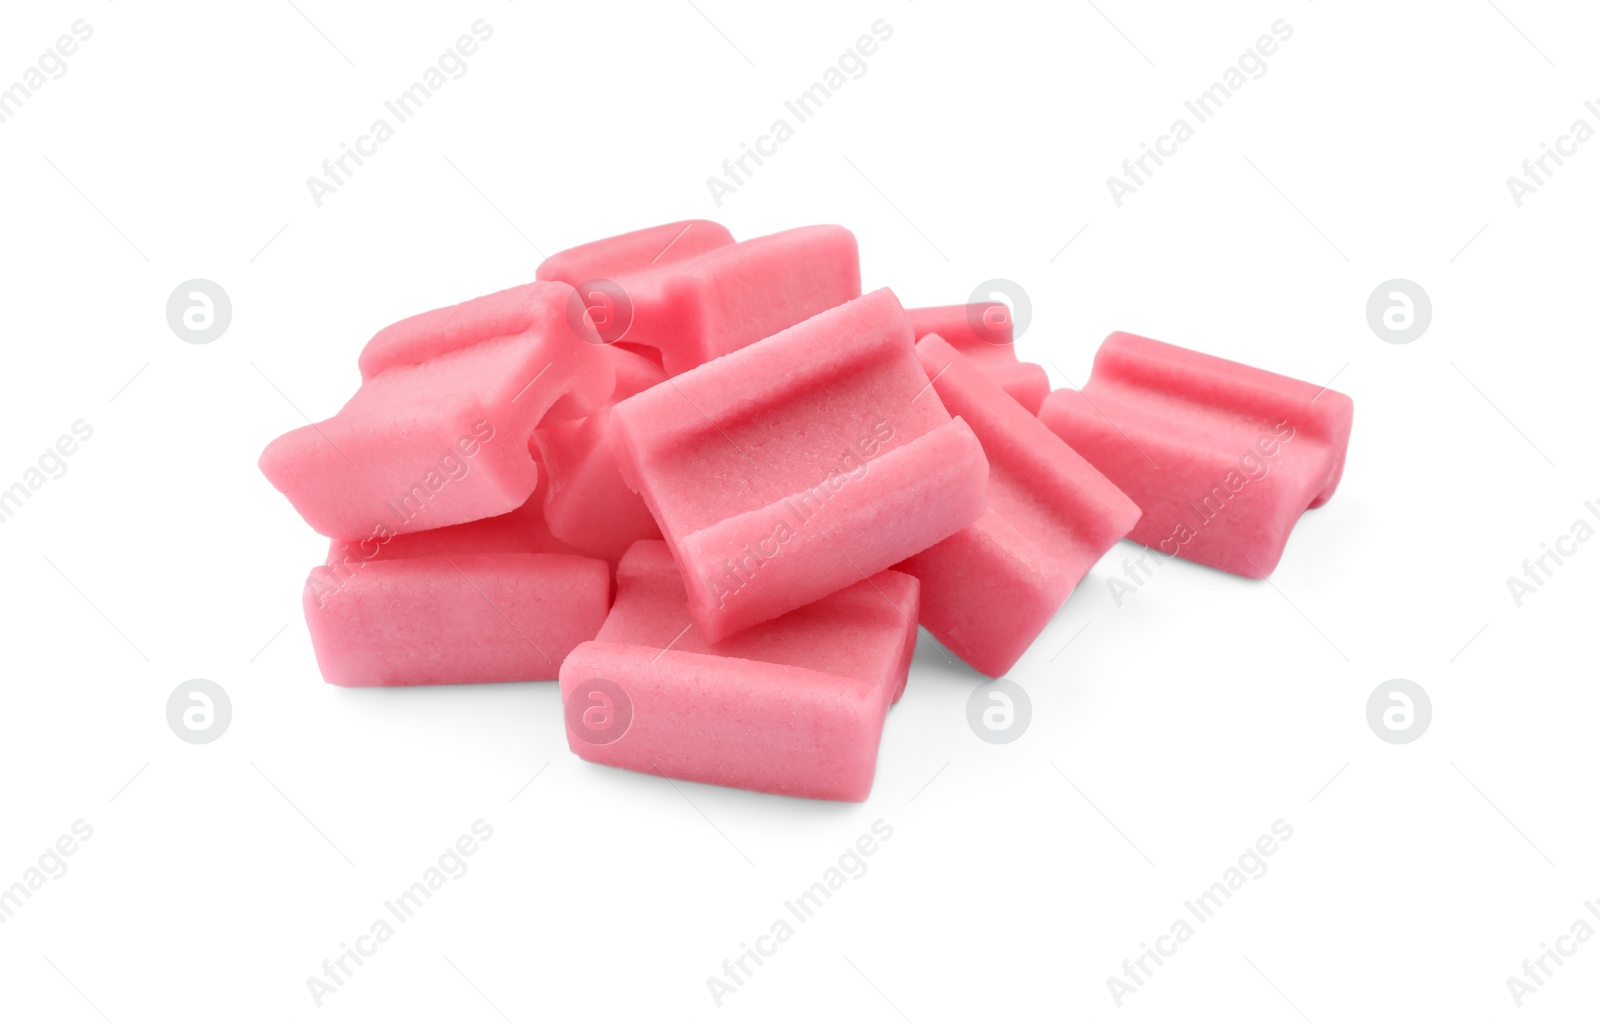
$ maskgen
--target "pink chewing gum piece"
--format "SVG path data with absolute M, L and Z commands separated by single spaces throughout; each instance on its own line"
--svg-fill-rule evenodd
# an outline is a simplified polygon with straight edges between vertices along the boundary
M 634 543 L 617 566 L 617 599 L 595 639 L 599 642 L 632 644 L 750 661 L 780 663 L 872 682 L 896 702 L 903 693 L 916 640 L 920 585 L 914 577 L 891 569 L 857 582 L 805 606 L 712 644 L 690 622 L 684 582 L 667 544 L 659 540 Z
M 767 663 L 759 665 L 708 655 L 622 644 L 582 643 L 562 663 L 560 677 L 564 706 L 577 709 L 596 736 L 625 722 L 620 740 L 602 745 L 575 738 L 569 723 L 569 746 L 584 759 L 655 775 L 798 797 L 860 802 L 869 794 L 884 720 L 883 695 L 868 683 L 788 665 Z
M 431 336 L 408 327 L 375 348 L 374 371 L 348 403 L 331 419 L 294 430 L 269 443 L 260 460 L 261 470 L 314 529 L 328 537 L 365 537 L 382 528 L 399 535 L 504 514 L 524 503 L 538 480 L 529 445 L 533 429 L 565 401 L 575 409 L 592 407 L 612 391 L 614 370 L 597 345 L 583 340 L 555 310 L 563 286 L 540 286 L 539 315 L 523 332 L 464 344 L 463 310 L 485 302 L 484 332 L 505 328 L 505 292 L 446 312 L 436 350 L 415 339 Z
M 364 564 L 347 578 L 328 578 L 318 568 L 307 581 L 303 605 L 319 666 L 327 682 L 342 686 L 396 686 L 556 679 L 560 664 L 577 645 L 594 637 L 606 614 L 610 586 L 608 566 L 598 560 L 569 555 L 497 553 L 376 560 Z
M 502 515 L 437 529 L 391 536 L 380 533 L 356 540 L 331 541 L 328 566 L 333 572 L 353 572 L 357 563 L 381 559 L 410 558 L 499 552 L 539 554 L 586 554 L 554 536 L 545 521 L 543 511 L 548 485 L 543 472 L 534 491 L 521 507 Z
M 969 425 L 981 443 L 990 468 L 986 507 L 975 523 L 895 567 L 922 581 L 921 621 L 938 640 L 978 671 L 995 678 L 1006 673 L 1048 624 L 1089 569 L 1139 521 L 1140 511 L 1133 501 L 1017 403 L 961 353 L 933 333 L 916 344 L 922 365 L 947 409 Z
M 689 624 L 685 591 L 675 562 L 664 542 L 646 541 L 634 545 L 619 563 L 617 600 L 594 642 L 580 645 L 562 665 L 561 682 L 570 749 L 587 761 L 675 778 L 810 798 L 861 801 L 870 793 L 886 710 L 903 690 L 915 642 L 919 584 L 907 574 L 886 571 L 719 643 L 710 643 Z
M 960 352 L 1031 414 L 1036 414 L 1049 390 L 1048 376 L 1042 366 L 1019 360 L 1014 349 L 1012 313 L 1005 304 L 997 302 L 907 309 L 917 341 L 930 334 L 936 334 Z
M 987 469 L 980 444 L 967 424 L 948 415 L 917 359 L 909 322 L 892 292 L 882 288 L 619 403 L 612 411 L 611 440 L 624 481 L 642 495 L 671 547 L 687 584 L 691 620 L 712 643 L 746 627 L 776 617 L 885 569 L 971 524 L 983 510 Z
M 655 350 L 667 374 L 674 376 L 718 356 L 732 352 L 860 295 L 859 259 L 855 237 L 843 227 L 824 225 L 798 228 L 734 244 L 714 246 L 681 259 L 664 259 L 640 267 L 632 246 L 611 272 L 604 272 L 603 260 L 588 258 L 564 260 L 561 253 L 539 268 L 542 277 L 556 276 L 583 291 L 582 298 L 603 340 Z M 572 271 L 581 266 L 583 277 Z
M 576 287 L 588 281 L 613 278 L 617 275 L 665 263 L 677 262 L 734 243 L 733 236 L 724 226 L 708 220 L 685 220 L 614 236 L 564 250 L 544 260 L 536 270 L 536 278 L 541 281 L 561 281 Z
M 379 331 L 364 348 L 358 360 L 363 382 L 394 366 L 418 365 L 438 356 L 497 338 L 521 335 L 557 339 L 548 353 L 552 362 L 562 358 L 585 364 L 586 372 L 573 375 L 561 372 L 540 387 L 570 390 L 559 395 L 549 414 L 553 420 L 582 416 L 605 399 L 613 384 L 597 363 L 605 361 L 594 351 L 587 352 L 569 343 L 572 336 L 582 337 L 598 349 L 601 340 L 581 318 L 581 304 L 574 290 L 562 284 L 538 281 L 409 317 Z
M 663 371 L 643 356 L 607 345 L 604 351 L 616 363 L 616 384 L 610 401 L 583 420 L 554 423 L 536 430 L 535 439 L 550 481 L 543 517 L 553 534 L 581 551 L 615 562 L 637 540 L 660 538 L 660 530 L 641 498 L 623 483 L 609 439 L 611 405 L 663 380 Z
M 1081 392 L 1060 389 L 1046 398 L 1039 418 L 1133 499 L 1145 513 L 1128 537 L 1149 548 L 1247 577 L 1264 578 L 1276 568 L 1293 527 L 1305 509 L 1319 507 L 1331 497 L 1343 472 L 1354 407 L 1345 394 L 1248 366 L 1119 331 L 1109 336 L 1096 354 L 1092 376 Z
M 642 499 L 623 482 L 608 436 L 613 412 L 607 407 L 580 421 L 554 424 L 537 432 L 538 443 L 552 474 L 552 488 L 543 512 L 551 532 L 581 551 L 615 562 L 636 541 L 661 537 L 660 529 Z
M 614 376 L 614 385 L 609 398 L 599 407 L 608 407 L 663 381 L 667 377 L 662 368 L 645 354 L 613 344 L 602 346 L 601 352 L 613 366 Z

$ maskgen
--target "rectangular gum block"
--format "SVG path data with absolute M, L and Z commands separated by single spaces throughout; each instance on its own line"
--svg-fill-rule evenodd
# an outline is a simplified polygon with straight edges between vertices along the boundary
M 688 589 L 691 620 L 711 642 L 782 614 L 886 569 L 971 524 L 983 510 L 988 467 L 970 427 L 947 413 L 916 357 L 909 322 L 894 295 L 884 289 L 837 307 L 754 345 L 713 361 L 616 405 L 612 415 L 613 446 L 624 481 L 643 496 L 678 561 Z
M 1141 518 L 1138 506 L 936 333 L 917 343 L 918 356 L 948 410 L 968 423 L 982 445 L 990 468 L 987 504 L 975 523 L 896 567 L 922 580 L 922 622 L 940 642 L 978 671 L 997 678 L 1007 672 L 1045 628 L 1086 573 Z
M 539 270 L 540 277 L 563 281 L 582 290 L 582 299 L 611 330 L 601 336 L 614 343 L 650 351 L 668 375 L 676 375 L 716 357 L 730 353 L 860 295 L 859 255 L 855 238 L 847 229 L 834 225 L 805 226 L 729 245 L 721 240 L 726 231 L 709 222 L 684 222 L 579 247 L 552 257 Z M 643 253 L 686 223 L 690 229 L 658 259 L 643 262 Z
M 617 597 L 595 640 L 707 654 L 750 662 L 786 664 L 875 683 L 896 702 L 904 691 L 916 638 L 921 586 L 913 576 L 892 569 L 852 584 L 817 601 L 713 643 L 707 640 L 690 622 L 683 579 L 667 545 L 661 541 L 637 541 L 617 564 Z
M 708 641 L 689 623 L 683 582 L 666 544 L 645 540 L 630 547 L 617 568 L 617 597 L 595 641 L 579 646 L 561 667 L 569 747 L 577 756 L 595 763 L 681 779 L 818 799 L 861 800 L 870 792 L 885 713 L 904 688 L 916 639 L 919 583 L 908 575 L 889 570 L 715 644 Z
M 1353 417 L 1352 399 L 1331 389 L 1120 331 L 1109 336 L 1096 354 L 1092 376 L 1081 391 L 1058 390 L 1046 398 L 1039 418 L 1133 499 L 1144 512 L 1129 538 L 1154 550 L 1247 577 L 1264 578 L 1277 567 L 1299 515 L 1330 500 L 1342 475 Z
M 861 802 L 870 792 L 883 725 L 887 695 L 869 683 L 790 665 L 767 663 L 752 671 L 749 663 L 714 655 L 636 645 L 592 642 L 579 645 L 561 666 L 560 681 L 572 750 L 586 760 L 664 777 L 814 799 Z M 620 707 L 627 720 L 620 738 L 597 744 L 577 734 L 590 708 L 604 713 L 596 722 L 610 728 Z
M 583 283 L 599 279 L 612 279 L 622 274 L 685 260 L 734 243 L 733 237 L 726 227 L 709 220 L 691 219 L 633 231 L 573 247 L 557 253 L 544 260 L 536 270 L 536 280 L 564 282 L 576 288 Z
M 500 682 L 555 679 L 562 663 L 576 646 L 595 637 L 608 609 L 610 585 L 609 568 L 603 561 L 570 555 L 497 553 L 372 560 L 339 577 L 318 566 L 307 581 L 303 604 L 318 663 L 326 682 L 346 687 L 365 687 Z

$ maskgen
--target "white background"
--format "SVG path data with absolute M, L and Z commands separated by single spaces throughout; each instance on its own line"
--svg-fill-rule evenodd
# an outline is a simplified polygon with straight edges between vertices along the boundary
M 1600 996 L 1600 940 L 1585 944 L 1518 1010 L 1505 984 L 1599 899 L 1594 621 L 1600 542 L 1586 545 L 1519 609 L 1505 583 L 1600 498 L 1594 443 L 1597 139 L 1517 207 L 1505 181 L 1600 98 L 1596 11 L 1576 2 L 1131 3 L 636 4 L 81 3 L 8 5 L 0 38 L 0 85 L 20 75 L 79 17 L 95 34 L 0 130 L 1 487 L 11 485 L 79 418 L 95 435 L 0 531 L 4 600 L 0 886 L 10 886 L 78 818 L 95 833 L 0 931 L 0 1016 L 8 1020 L 912 1021 L 1025 1020 L 1573 1020 Z M 1127 329 L 1339 389 L 1357 406 L 1347 474 L 1331 505 L 1305 516 L 1270 584 L 1173 562 L 1118 608 L 1105 583 L 1135 547 L 1118 545 L 1011 674 L 1033 699 L 1032 726 L 1010 745 L 980 743 L 964 712 L 977 676 L 925 644 L 885 731 L 874 792 L 862 806 L 812 803 L 636 776 L 583 763 L 567 752 L 554 683 L 362 692 L 321 683 L 299 610 L 302 581 L 325 547 L 255 469 L 268 439 L 336 409 L 356 385 L 356 352 L 375 329 L 405 315 L 529 280 L 543 253 L 683 216 L 718 218 L 741 239 L 801 224 L 837 221 L 858 234 L 865 288 L 891 285 L 908 306 L 959 302 L 991 277 L 1019 282 L 1035 309 L 1020 350 L 1080 384 L 1105 333 Z M 1295 30 L 1267 66 L 1119 209 L 1104 183 L 1281 18 Z M 319 209 L 305 184 L 480 17 L 495 31 L 454 79 Z M 895 32 L 852 79 L 719 209 L 705 183 L 881 17 Z M 1106 984 L 1280 818 L 1295 831 L 1254 879 L 1119 1008 Z M 319 1009 L 306 985 L 480 817 L 494 838 Z M 894 838 L 719 1009 L 706 985 L 879 818 Z M 176 284 L 199 276 L 222 284 L 235 306 L 231 327 L 209 346 L 175 338 L 163 309 Z M 1366 325 L 1367 295 L 1397 276 L 1428 290 L 1434 321 L 1414 344 L 1385 344 Z M 207 746 L 180 742 L 164 717 L 169 692 L 202 676 L 232 696 L 232 727 Z M 1366 724 L 1367 695 L 1399 676 L 1432 695 L 1433 725 L 1413 744 L 1383 743 Z

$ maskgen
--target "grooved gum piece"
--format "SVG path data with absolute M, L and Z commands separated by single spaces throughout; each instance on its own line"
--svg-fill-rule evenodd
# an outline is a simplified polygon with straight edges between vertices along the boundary
M 1093 373 L 1081 392 L 1060 389 L 1047 397 L 1039 418 L 1132 498 L 1145 513 L 1128 537 L 1168 556 L 1177 556 L 1247 577 L 1264 578 L 1273 571 L 1302 512 L 1330 499 L 1342 475 L 1353 416 L 1353 401 L 1341 393 L 1248 366 L 1119 331 L 1109 336 L 1096 354 Z
M 1018 360 L 1014 346 L 1012 313 L 1004 303 L 984 302 L 949 306 L 908 309 L 907 314 L 912 323 L 916 340 L 935 333 L 960 352 L 1031 414 L 1036 414 L 1049 390 L 1048 376 L 1041 365 Z
M 327 682 L 343 686 L 395 686 L 553 679 L 571 649 L 595 636 L 606 613 L 609 594 L 609 569 L 603 561 L 569 555 L 496 552 L 377 560 L 363 564 L 347 578 L 318 582 L 316 569 L 305 590 L 303 605 L 319 666 Z
M 885 712 L 903 690 L 916 637 L 918 581 L 889 570 L 719 643 L 709 643 L 689 624 L 682 580 L 665 543 L 646 541 L 634 545 L 618 565 L 618 597 L 596 640 L 577 647 L 562 666 L 561 683 L 570 749 L 588 761 L 670 777 L 811 798 L 860 801 L 870 792 Z M 594 708 L 625 716 L 626 722 L 590 718 Z
M 855 238 L 846 228 L 830 225 L 802 227 L 738 243 L 722 244 L 718 226 L 695 220 L 620 236 L 557 254 L 542 264 L 537 273 L 540 280 L 559 280 L 583 289 L 582 301 L 607 340 L 656 351 L 668 375 L 676 375 L 713 358 L 732 352 L 860 295 L 859 261 Z M 643 255 L 672 228 L 682 229 L 686 223 L 689 230 L 657 260 L 643 261 Z M 696 239 L 686 253 L 684 239 Z
M 987 506 L 974 524 L 896 566 L 923 582 L 921 621 L 936 638 L 980 673 L 1003 676 L 1047 625 L 1085 574 L 1139 520 L 1140 512 L 1133 502 L 936 333 L 920 340 L 916 350 L 945 407 L 973 428 L 990 466 Z
M 383 523 L 394 533 L 416 532 L 498 515 L 519 507 L 533 490 L 538 478 L 528 446 L 533 428 L 546 418 L 585 412 L 607 397 L 613 386 L 612 364 L 573 330 L 565 313 L 570 287 L 537 283 L 413 317 L 379 333 L 363 353 L 363 368 L 370 373 L 354 396 L 333 418 L 291 431 L 270 443 L 259 460 L 262 471 L 316 531 L 330 537 L 363 537 Z
M 776 617 L 893 565 L 971 524 L 983 510 L 988 465 L 968 424 L 949 417 L 916 357 L 909 322 L 893 294 L 885 288 L 814 317 L 761 342 L 713 361 L 616 405 L 612 415 L 612 442 L 624 481 L 643 496 L 677 559 L 688 589 L 691 620 L 714 643 L 745 627 Z

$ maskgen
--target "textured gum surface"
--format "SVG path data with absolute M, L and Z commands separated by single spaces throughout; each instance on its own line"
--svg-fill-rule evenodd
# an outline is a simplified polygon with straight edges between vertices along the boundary
M 979 369 L 1032 414 L 1036 414 L 1049 389 L 1048 376 L 1042 366 L 1019 360 L 1014 348 L 1012 312 L 1002 302 L 984 303 L 907 309 L 917 341 L 934 333 L 974 363 Z
M 615 743 L 597 743 L 568 716 L 568 744 L 577 755 L 595 762 L 684 779 L 824 799 L 863 800 L 871 785 L 880 730 L 887 707 L 903 693 L 916 638 L 919 583 L 903 573 L 886 571 L 769 622 L 747 629 L 720 643 L 710 643 L 689 623 L 682 579 L 667 546 L 658 540 L 635 543 L 617 566 L 617 597 L 594 643 L 586 644 L 563 665 L 564 696 L 591 679 L 603 677 L 621 686 L 631 699 L 632 725 Z
M 535 273 L 538 281 L 560 281 L 575 287 L 593 280 L 613 278 L 617 275 L 667 263 L 678 262 L 733 243 L 733 236 L 725 227 L 708 220 L 685 220 L 617 235 L 558 252 L 542 262 Z
M 682 238 L 658 261 L 641 264 L 640 255 L 650 247 L 636 241 L 591 243 L 595 250 L 576 257 L 558 253 L 539 272 L 577 287 L 599 280 L 613 282 L 625 296 L 626 311 L 613 310 L 614 300 L 599 289 L 583 301 L 602 304 L 626 328 L 613 339 L 619 343 L 652 350 L 668 374 L 677 375 L 708 360 L 732 352 L 860 295 L 859 260 L 855 236 L 841 226 L 819 225 L 798 228 L 734 244 L 709 244 L 720 239 L 709 227 L 692 228 L 684 237 L 706 242 L 704 249 L 685 251 Z M 666 235 L 668 225 L 655 230 L 649 245 Z
M 615 562 L 636 540 L 661 538 L 660 530 L 641 498 L 623 483 L 610 442 L 611 405 L 663 381 L 663 371 L 641 355 L 608 345 L 603 351 L 614 364 L 616 383 L 610 400 L 586 418 L 553 423 L 535 431 L 535 439 L 550 482 L 545 499 L 544 518 L 552 534 L 581 551 Z
M 521 506 L 535 486 L 538 476 L 528 449 L 531 432 L 545 418 L 559 416 L 561 407 L 580 413 L 599 404 L 612 390 L 615 371 L 596 346 L 575 335 L 563 315 L 544 308 L 536 322 L 524 323 L 527 307 L 514 297 L 534 289 L 564 289 L 536 284 L 412 318 L 378 335 L 368 347 L 375 371 L 335 417 L 288 432 L 268 445 L 259 462 L 263 473 L 315 530 L 329 537 L 363 537 L 380 525 L 397 534 L 437 528 L 503 514 Z M 523 324 L 521 333 L 502 335 L 493 332 Z
M 568 725 L 570 749 L 586 760 L 655 775 L 793 796 L 846 801 L 863 801 L 870 792 L 888 696 L 875 684 L 789 665 L 749 662 L 707 654 L 627 644 L 592 642 L 579 645 L 562 665 L 560 677 L 564 705 L 587 700 L 594 680 L 607 680 L 623 687 L 632 706 L 627 730 L 615 742 L 592 744 Z
M 922 623 L 955 654 L 990 677 L 1004 675 L 1046 626 L 1085 574 L 1141 517 L 1134 502 L 937 335 L 929 335 L 917 344 L 918 355 L 947 409 L 967 422 L 982 444 L 989 466 L 988 501 L 982 514 L 972 525 L 896 566 L 922 581 Z
M 709 654 L 752 662 L 785 664 L 872 682 L 897 701 L 903 692 L 916 639 L 920 586 L 915 578 L 902 572 L 886 571 L 846 587 L 805 606 L 712 644 L 690 623 L 683 580 L 667 545 L 660 541 L 642 541 L 631 546 L 617 567 L 617 597 L 595 640 Z
M 987 470 L 981 448 L 967 425 L 946 412 L 916 357 L 909 323 L 891 292 L 885 289 L 851 302 L 622 402 L 613 409 L 612 440 L 623 479 L 643 496 L 685 573 L 693 623 L 712 641 L 796 608 L 884 569 L 972 523 L 982 511 Z
M 1157 551 L 1258 579 L 1274 571 L 1300 514 L 1331 499 L 1342 474 L 1353 416 L 1353 402 L 1341 393 L 1248 366 L 1129 334 L 1113 333 L 1096 354 L 1093 374 L 1081 392 L 1060 389 L 1046 398 L 1039 418 L 1133 499 L 1145 513 L 1129 538 Z
M 320 566 L 307 581 L 304 608 L 319 666 L 328 683 L 354 687 L 546 680 L 556 678 L 563 659 L 579 644 L 595 636 L 606 614 L 610 585 L 606 563 L 572 555 L 499 553 L 372 560 L 344 578 L 329 579 Z

